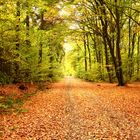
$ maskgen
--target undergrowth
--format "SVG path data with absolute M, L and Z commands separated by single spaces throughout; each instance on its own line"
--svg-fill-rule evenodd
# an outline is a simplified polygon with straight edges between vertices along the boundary
M 25 101 L 29 99 L 33 94 L 34 94 L 36 93 L 29 94 L 31 93 L 24 93 L 22 96 L 17 98 L 16 95 L 8 96 L 0 95 L 0 114 L 7 113 L 5 114 L 14 112 L 17 113 L 24 113 L 28 111 L 28 110 L 22 108 L 23 105 Z

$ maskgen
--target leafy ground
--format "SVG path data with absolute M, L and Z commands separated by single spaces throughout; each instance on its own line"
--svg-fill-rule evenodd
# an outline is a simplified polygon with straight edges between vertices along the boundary
M 43 91 L 39 91 L 24 102 L 26 103 L 21 107 L 27 112 L 18 113 L 14 112 L 10 114 L 0 114 L 0 140 L 139 140 L 140 138 L 140 84 L 138 83 L 128 85 L 124 87 L 119 87 L 115 84 L 99 83 L 94 84 L 76 79 L 71 78 L 67 78 L 67 79 L 58 83 L 55 83 L 49 86 L 49 89 L 44 89 Z

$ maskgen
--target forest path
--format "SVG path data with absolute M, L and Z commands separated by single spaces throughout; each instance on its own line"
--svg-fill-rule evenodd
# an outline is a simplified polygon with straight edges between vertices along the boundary
M 140 85 L 132 85 L 125 87 L 118 87 L 114 84 L 94 84 L 69 77 L 68 76 L 65 80 L 51 85 L 49 91 L 48 89 L 41 91 L 26 102 L 23 108 L 25 108 L 29 111 L 27 113 L 6 115 L 1 115 L 0 126 L 0 131 L 1 135 L 0 140 L 59 140 L 118 140 L 140 140 Z

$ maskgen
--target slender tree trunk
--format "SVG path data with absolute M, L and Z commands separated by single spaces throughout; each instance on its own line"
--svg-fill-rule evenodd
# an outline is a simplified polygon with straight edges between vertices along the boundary
M 53 71 L 54 65 L 53 64 L 54 60 L 54 56 L 53 51 L 54 51 L 52 46 L 51 43 L 51 38 L 52 37 L 48 38 L 49 42 L 48 44 L 49 48 L 49 56 L 48 54 L 49 58 L 49 66 L 50 64 L 49 68 L 49 72 L 48 77 L 51 78 L 54 76 Z
M 27 9 L 26 14 L 26 45 L 29 46 L 30 46 L 29 32 L 30 28 L 30 23 L 29 10 L 29 4 L 27 0 L 26 3 L 26 11 Z
M 128 55 L 128 59 L 130 57 L 131 51 L 131 19 L 129 19 L 129 24 L 128 22 L 129 28 L 129 44 Z
M 137 80 L 140 80 L 140 36 L 138 36 L 138 40 L 137 49 Z
M 131 72 L 130 79 L 131 79 L 134 73 L 134 60 L 133 60 L 135 48 L 135 43 L 136 39 L 135 41 L 136 37 L 136 33 L 134 33 L 132 39 L 132 47 L 131 60 L 130 67 L 131 65 Z
M 17 19 L 16 24 L 16 50 L 19 50 L 20 42 L 19 32 L 20 30 L 20 3 L 21 2 L 17 1 L 16 6 L 16 21 Z
M 54 66 L 53 65 L 54 57 L 52 53 L 52 46 L 48 46 L 51 48 L 49 48 L 50 50 L 49 57 L 50 55 L 49 62 L 50 65 L 49 69 L 49 73 L 48 77 L 51 78 L 54 76 L 53 71 Z
M 77 56 L 77 67 L 78 75 L 79 77 L 80 67 L 80 50 L 79 52 L 80 47 L 78 43 L 76 41 L 77 49 L 77 53 L 78 51 Z
M 89 68 L 91 71 L 91 63 L 92 65 L 91 60 L 91 53 L 89 43 L 89 39 L 88 34 L 86 34 L 87 46 L 89 58 Z
M 40 44 L 39 53 L 39 57 L 38 64 L 41 64 L 42 62 L 42 48 L 43 44 L 41 42 Z
M 112 83 L 113 82 L 111 72 L 109 65 L 109 60 L 108 53 L 107 44 L 105 36 L 103 36 L 104 44 L 105 53 L 106 63 L 106 67 L 109 79 L 109 82 Z
M 41 41 L 40 42 L 39 49 L 39 51 L 38 55 L 39 53 L 38 60 L 38 64 L 41 64 L 42 62 L 42 58 L 43 50 L 42 52 L 43 48 L 42 49 L 43 45 Z M 44 13 L 42 11 L 41 16 L 41 21 L 39 22 L 41 22 L 40 26 L 40 30 L 43 30 L 43 22 L 44 18 L 43 20 L 44 16 Z
M 131 78 L 131 57 L 130 59 L 131 53 L 131 19 L 129 19 L 129 24 L 128 22 L 129 28 L 129 42 L 128 55 L 128 70 L 127 74 L 130 80 Z
M 19 56 L 18 52 L 20 47 L 20 34 L 19 36 L 20 28 L 20 13 L 21 15 L 20 10 L 20 1 L 17 1 L 16 6 L 16 49 L 17 53 L 16 55 L 17 59 Z M 15 72 L 14 83 L 17 83 L 19 80 L 19 66 L 18 62 L 15 62 Z
M 98 65 L 99 77 L 102 81 L 103 79 L 102 66 L 102 53 L 101 48 L 102 50 L 101 46 L 99 47 L 98 48 Z
M 84 40 L 83 38 L 84 44 L 84 59 L 85 67 L 85 71 L 86 73 L 88 69 L 87 66 L 87 49 L 86 36 L 84 32 Z
M 96 35 L 95 34 L 93 38 L 92 34 L 90 34 L 90 36 L 91 38 L 94 43 L 93 48 L 95 51 L 96 61 L 99 62 L 98 56 L 97 45 L 96 39 Z
M 132 22 L 131 18 L 129 18 L 128 24 L 129 30 L 129 41 L 128 56 L 128 72 L 127 73 L 129 80 L 131 80 L 133 72 L 133 59 L 132 61 L 133 57 L 133 53 L 134 45 L 133 46 L 134 41 L 133 43 L 135 37 L 134 36 L 136 35 L 132 35 L 132 30 L 131 29 L 132 25 L 130 24 L 132 24 L 131 20 Z M 130 8 L 129 10 L 129 17 L 131 17 L 132 17 L 132 13 Z M 132 7 L 132 1 L 130 6 Z

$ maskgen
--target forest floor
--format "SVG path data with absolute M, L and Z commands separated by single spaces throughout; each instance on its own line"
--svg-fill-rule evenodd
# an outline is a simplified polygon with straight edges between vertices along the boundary
M 8 113 L 0 113 L 0 140 L 140 140 L 140 83 L 130 84 L 124 87 L 119 87 L 115 84 L 99 83 L 95 83 L 85 82 L 81 80 L 68 77 L 64 80 L 60 82 L 49 85 L 49 87 L 43 89 L 32 95 L 27 98 L 24 97 L 24 103 L 20 109 L 20 111 Z M 35 87 L 29 86 L 31 91 L 35 93 L 36 89 Z M 10 91 L 16 89 L 16 87 L 12 87 L 5 89 Z M 18 92 L 19 96 L 24 93 Z M 1 90 L 1 95 L 3 92 Z M 15 93 L 18 91 L 14 91 Z

